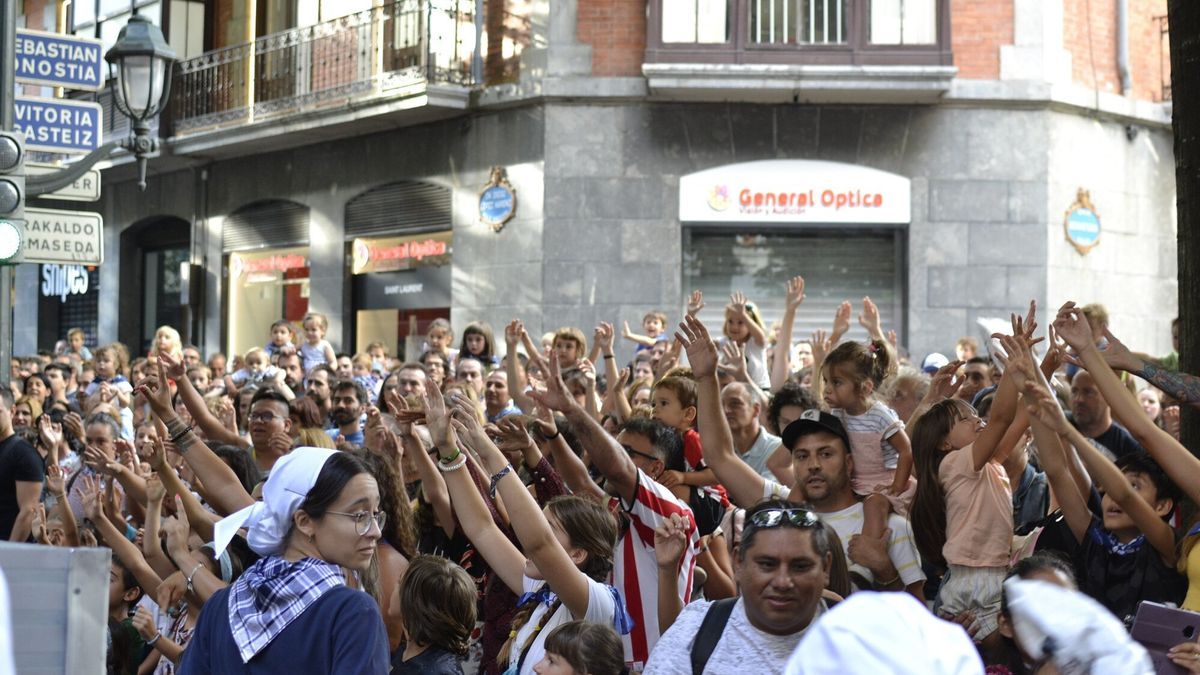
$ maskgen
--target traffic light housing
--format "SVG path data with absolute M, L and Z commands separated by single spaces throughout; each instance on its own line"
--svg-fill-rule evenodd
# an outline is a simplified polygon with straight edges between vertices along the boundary
M 0 131 L 0 265 L 19 263 L 23 246 L 25 186 L 25 159 L 24 138 L 22 133 L 11 131 Z

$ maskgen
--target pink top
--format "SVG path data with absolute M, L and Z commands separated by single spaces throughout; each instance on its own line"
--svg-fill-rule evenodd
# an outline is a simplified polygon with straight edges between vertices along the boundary
M 997 462 L 988 461 L 980 471 L 974 471 L 971 445 L 949 453 L 939 467 L 939 479 L 946 494 L 947 522 L 947 541 L 942 550 L 947 563 L 969 567 L 1007 567 L 1010 557 L 1013 533 L 1011 488 L 1004 467 Z

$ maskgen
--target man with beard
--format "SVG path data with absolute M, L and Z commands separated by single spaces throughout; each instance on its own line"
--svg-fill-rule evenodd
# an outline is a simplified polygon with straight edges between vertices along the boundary
M 305 397 L 313 401 L 317 406 L 323 419 L 328 425 L 332 411 L 331 392 L 330 386 L 336 380 L 334 371 L 328 364 L 320 364 L 312 369 L 306 377 Z
M 486 417 L 488 422 L 494 424 L 504 417 L 513 414 L 518 414 L 522 411 L 515 406 L 510 396 L 507 381 L 507 373 L 503 370 L 496 370 L 488 376 L 485 382 L 484 400 Z
M 1100 392 L 1091 374 L 1082 369 L 1077 371 L 1071 382 L 1070 409 L 1070 421 L 1082 434 L 1110 456 L 1114 461 L 1126 455 L 1144 451 L 1142 447 L 1125 428 L 1112 419 L 1111 408 Z
M 344 442 L 360 447 L 364 441 L 364 434 L 362 430 L 361 419 L 367 396 L 365 388 L 360 384 L 352 380 L 336 382 L 332 390 L 332 407 L 330 416 L 334 426 L 325 431 L 335 442 Z
M 816 409 L 807 410 L 783 430 L 782 442 L 792 453 L 793 486 L 788 487 L 761 476 L 736 454 L 730 430 L 722 408 L 716 369 L 717 356 L 716 347 L 704 326 L 691 316 L 680 326 L 685 348 L 697 383 L 698 403 L 697 419 L 705 461 L 728 491 L 730 501 L 747 509 L 764 499 L 777 498 L 806 503 L 838 534 L 846 550 L 851 576 L 858 588 L 880 590 L 907 590 L 923 602 L 924 577 L 908 520 L 891 513 L 883 538 L 869 538 L 861 534 L 864 517 L 862 503 L 849 486 L 854 464 L 848 437 L 840 419 Z
M 277 358 L 276 367 L 284 372 L 284 382 L 293 392 L 300 391 L 304 380 L 304 371 L 302 367 L 300 354 L 293 350 L 286 353 L 281 352 Z
M 677 596 L 683 606 L 690 598 L 693 572 L 699 537 L 691 509 L 655 480 L 663 474 L 670 458 L 682 453 L 681 440 L 675 431 L 657 420 L 637 417 L 629 419 L 615 440 L 575 399 L 562 380 L 557 356 L 552 354 L 546 392 L 533 394 L 543 406 L 562 413 L 594 466 L 604 478 L 603 489 L 592 482 L 587 469 L 566 443 L 558 440 L 551 443 L 556 468 L 574 493 L 609 500 L 610 509 L 619 514 L 623 523 L 615 554 L 613 584 L 621 593 L 634 624 L 632 631 L 623 637 L 626 662 L 636 670 L 643 668 L 661 635 L 659 617 L 659 569 L 655 552 L 655 529 L 666 520 L 676 521 L 686 543 L 675 575 Z

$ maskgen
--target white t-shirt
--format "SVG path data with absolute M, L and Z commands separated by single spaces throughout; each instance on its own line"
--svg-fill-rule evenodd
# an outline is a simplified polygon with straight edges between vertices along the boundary
M 782 673 L 790 656 L 806 631 L 784 636 L 772 635 L 759 630 L 750 623 L 745 611 L 743 598 L 739 598 L 703 672 L 712 675 Z M 671 627 L 658 641 L 643 675 L 692 675 L 691 652 L 697 633 L 712 602 L 698 601 L 686 606 Z M 823 611 L 823 602 L 813 619 L 814 623 Z
M 782 444 L 781 438 L 770 433 L 765 428 L 760 426 L 760 431 L 754 442 L 746 453 L 739 455 L 742 460 L 761 476 L 767 479 L 773 479 L 774 475 L 767 466 L 767 462 L 773 454 Z
M 516 635 L 510 655 L 507 672 L 518 672 L 522 675 L 530 675 L 535 665 L 545 657 L 545 639 L 556 627 L 575 620 L 570 611 L 565 604 L 560 603 L 554 614 L 547 618 L 545 613 L 550 609 L 546 603 L 540 603 Z M 612 626 L 614 622 L 616 607 L 613 595 L 608 586 L 588 578 L 589 593 L 588 606 L 585 616 L 577 617 L 581 620 Z M 528 641 L 535 628 L 540 625 L 542 626 L 526 651 L 526 655 L 520 671 L 515 670 L 521 655 L 520 647 Z M 534 592 L 545 583 L 526 576 L 522 579 L 524 592 Z
M 909 521 L 898 514 L 890 513 L 888 519 L 888 527 L 891 531 L 888 547 L 889 557 L 900 575 L 902 581 L 905 586 L 927 579 L 921 568 L 920 558 Z M 848 548 L 851 537 L 861 533 L 865 516 L 862 503 L 858 502 L 843 510 L 818 514 L 822 522 L 831 527 L 836 531 L 846 552 L 847 560 L 851 571 L 859 574 L 869 580 L 874 581 L 873 576 L 867 569 L 850 561 Z M 773 480 L 765 480 L 763 499 L 787 499 L 790 489 Z

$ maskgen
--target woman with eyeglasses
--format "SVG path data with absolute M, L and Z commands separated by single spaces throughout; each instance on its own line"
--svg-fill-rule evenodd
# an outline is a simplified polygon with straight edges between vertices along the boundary
M 576 496 L 561 496 L 550 501 L 543 512 L 520 480 L 507 458 L 488 438 L 467 399 L 455 397 L 449 413 L 439 389 L 431 382 L 426 382 L 425 417 L 440 458 L 438 467 L 445 479 L 461 527 L 504 584 L 521 596 L 508 638 L 497 659 L 502 672 L 529 675 L 546 654 L 545 640 L 555 627 L 577 619 L 612 625 L 622 634 L 633 628 L 619 591 L 605 583 L 613 567 L 613 552 L 617 538 L 617 523 L 611 514 L 596 502 Z M 475 452 L 484 474 L 490 476 L 489 494 L 502 498 L 515 534 L 525 551 L 518 549 L 495 524 L 482 497 L 466 467 L 468 456 L 459 443 Z
M 357 576 L 368 571 L 387 519 L 380 507 L 380 488 L 366 465 L 352 454 L 301 446 L 276 462 L 263 490 L 263 499 L 236 512 L 215 524 L 214 547 L 219 556 L 239 529 L 246 528 L 248 545 L 262 557 L 230 586 L 215 592 L 204 607 L 179 670 L 181 674 L 218 673 L 389 673 L 388 637 L 376 601 L 366 593 L 348 587 L 344 569 Z

